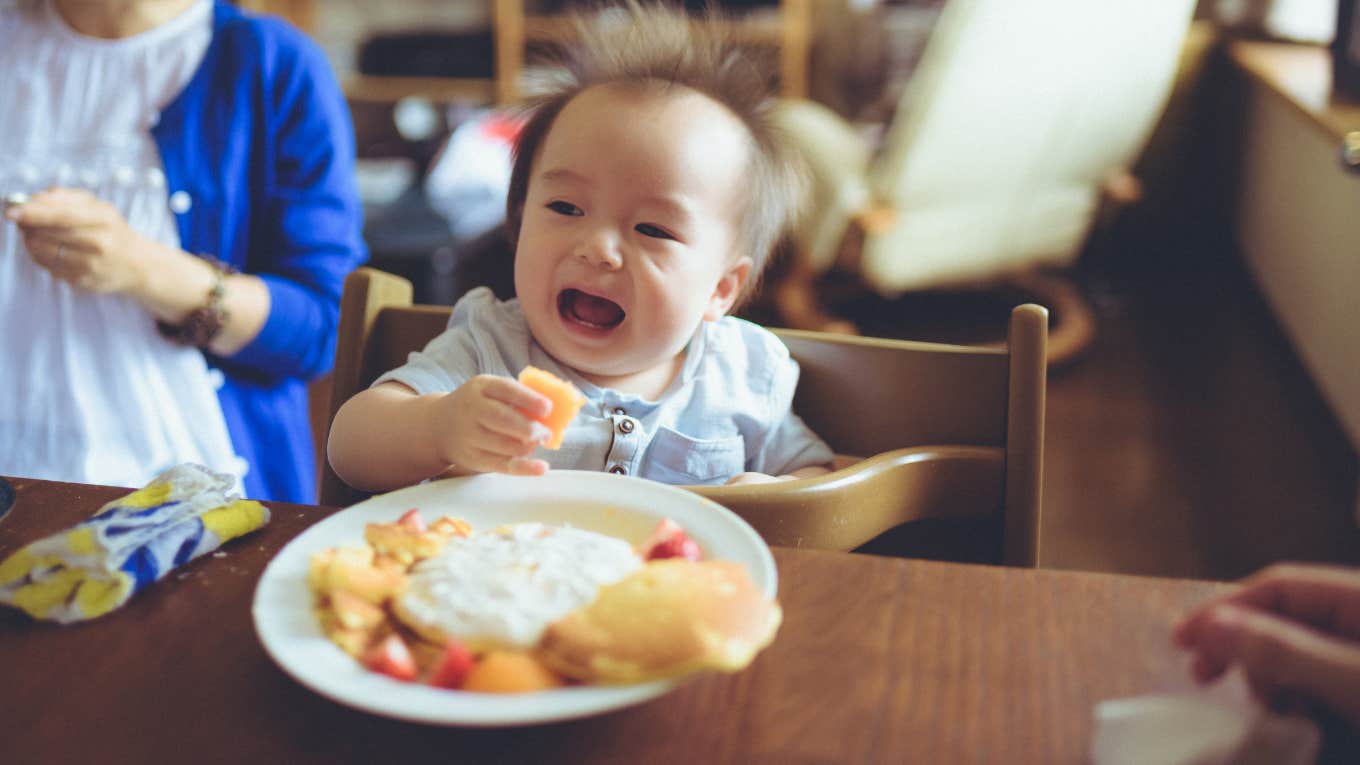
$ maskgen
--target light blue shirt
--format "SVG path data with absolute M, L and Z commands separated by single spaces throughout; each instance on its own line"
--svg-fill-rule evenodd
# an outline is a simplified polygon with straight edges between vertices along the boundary
M 487 287 L 468 292 L 454 307 L 447 329 L 420 351 L 411 354 L 406 364 L 380 377 L 376 383 L 397 380 L 423 395 L 448 392 L 479 373 L 514 377 L 527 365 L 537 366 L 574 383 L 588 400 L 570 426 L 559 450 L 538 449 L 534 456 L 546 460 L 553 468 L 596 470 L 635 475 L 671 484 L 719 484 L 744 471 L 781 475 L 806 466 L 830 464 L 833 451 L 790 409 L 800 370 L 780 340 L 762 327 L 733 317 L 703 322 L 690 343 L 682 370 L 657 401 L 595 386 L 551 357 L 533 340 L 517 300 L 499 301 Z

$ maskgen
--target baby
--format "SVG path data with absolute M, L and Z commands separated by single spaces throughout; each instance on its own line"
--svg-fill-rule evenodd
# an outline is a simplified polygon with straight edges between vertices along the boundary
M 790 409 L 799 371 L 774 334 L 727 314 L 748 294 L 791 213 L 799 178 L 766 117 L 767 87 L 760 70 L 682 12 L 630 4 L 579 26 L 582 36 L 553 89 L 536 104 L 517 145 L 507 203 L 507 225 L 515 241 L 515 299 L 499 302 L 487 288 L 473 289 L 454 306 L 448 328 L 402 366 L 344 404 L 333 422 L 328 449 L 336 474 L 356 488 L 381 492 L 445 473 L 499 472 L 538 476 L 551 467 L 598 470 L 690 485 L 765 481 L 825 473 L 833 453 Z M 552 402 L 513 379 L 528 364 L 572 381 L 588 399 L 556 452 L 539 448 L 548 433 L 533 417 L 547 415 Z

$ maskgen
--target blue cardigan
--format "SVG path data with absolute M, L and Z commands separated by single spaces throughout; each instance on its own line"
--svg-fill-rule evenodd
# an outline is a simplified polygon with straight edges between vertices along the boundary
M 354 173 L 354 135 L 346 102 L 320 49 L 298 30 L 277 19 L 247 15 L 225 3 L 215 4 L 212 41 L 201 64 L 184 90 L 164 109 L 152 133 L 160 151 L 183 250 L 211 255 L 264 280 L 271 300 L 269 315 L 259 335 L 231 358 L 207 357 L 226 379 L 218 394 L 235 450 L 250 466 L 244 480 L 247 497 L 264 500 L 314 502 L 316 493 L 315 453 L 309 419 L 307 381 L 329 371 L 333 362 L 343 277 L 367 258 L 361 235 L 362 215 Z

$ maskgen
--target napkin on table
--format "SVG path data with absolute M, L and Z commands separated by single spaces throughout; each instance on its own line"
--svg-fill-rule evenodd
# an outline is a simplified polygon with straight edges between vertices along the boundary
M 185 463 L 167 470 L 141 489 L 104 505 L 95 515 L 72 528 L 31 543 L 0 562 L 0 602 L 18 607 L 33 617 L 67 624 L 95 618 L 111 611 L 179 565 L 214 550 L 227 541 L 260 528 L 269 521 L 269 511 L 261 504 L 229 493 L 237 483 L 231 475 L 215 473 L 199 465 Z
M 1321 740 L 1319 727 L 1306 717 L 1276 714 L 1252 699 L 1240 670 L 1233 670 L 1212 686 L 1103 701 L 1095 706 L 1091 758 L 1092 765 L 1312 765 L 1316 760 Z

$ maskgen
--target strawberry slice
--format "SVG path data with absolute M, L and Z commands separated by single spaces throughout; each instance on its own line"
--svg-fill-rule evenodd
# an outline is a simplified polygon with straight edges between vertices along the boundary
M 702 556 L 701 548 L 695 541 L 683 533 L 664 540 L 655 545 L 648 554 L 646 560 L 655 560 L 673 558 L 680 558 L 691 561 L 698 561 Z
M 653 560 L 677 557 L 693 561 L 699 560 L 702 556 L 702 550 L 698 544 L 688 536 L 683 527 L 671 519 L 667 518 L 660 522 L 645 541 L 636 549 L 643 560 Z
M 397 522 L 398 526 L 404 529 L 418 534 L 423 533 L 427 530 L 427 525 L 417 508 L 412 508 L 402 515 Z
M 417 677 L 417 667 L 411 651 L 399 635 L 390 633 L 384 640 L 370 648 L 363 657 L 363 665 L 373 671 L 381 673 L 402 681 L 410 681 Z
M 475 664 L 473 653 L 463 642 L 451 639 L 446 644 L 443 652 L 435 664 L 435 668 L 429 678 L 428 683 L 434 686 L 451 689 L 461 688 Z

